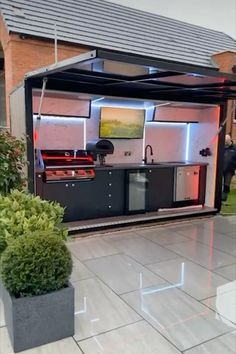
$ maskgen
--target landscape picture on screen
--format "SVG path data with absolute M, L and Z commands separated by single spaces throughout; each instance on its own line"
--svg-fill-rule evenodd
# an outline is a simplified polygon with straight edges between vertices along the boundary
M 100 130 L 100 138 L 105 138 L 136 139 L 140 139 L 143 137 L 143 133 L 145 118 L 145 110 L 141 109 L 126 108 L 110 107 L 101 107 Z

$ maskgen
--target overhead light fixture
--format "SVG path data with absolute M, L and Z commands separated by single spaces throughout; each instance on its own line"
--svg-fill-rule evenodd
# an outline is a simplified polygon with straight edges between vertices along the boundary
M 143 104 L 138 104 L 138 103 L 134 101 L 133 103 L 128 103 L 120 101 L 114 102 L 116 101 L 110 102 L 108 101 L 104 103 L 100 103 L 101 101 L 105 99 L 105 97 L 102 97 L 91 101 L 92 105 L 95 107 L 104 107 L 102 106 L 108 107 L 134 109 L 138 109 L 147 110 L 153 108 L 170 105 L 172 103 L 168 102 L 162 103 L 156 105 L 150 106 L 149 107 Z
M 202 75 L 195 73 L 191 73 L 187 74 L 187 76 L 200 77 L 204 77 L 204 75 Z
M 163 103 L 151 106 L 146 109 L 148 109 L 157 108 L 162 106 L 166 106 L 172 104 L 169 102 L 165 102 L 167 103 Z
M 116 108 L 133 109 L 144 110 L 147 108 L 143 105 L 141 105 L 134 102 L 135 103 L 128 103 L 120 101 L 115 102 L 115 101 L 110 102 L 108 101 L 100 103 L 98 100 L 100 101 L 102 100 L 100 99 L 93 101 L 92 102 L 93 107 L 107 107 Z M 93 103 L 96 102 L 95 104 Z
M 106 98 L 104 97 L 99 98 L 94 100 L 92 100 L 92 104 L 93 104 L 102 100 Z
M 153 121 L 146 122 L 146 124 L 152 124 L 172 126 L 185 126 L 189 123 L 183 122 L 169 122 L 165 121 L 161 122 L 162 121 L 157 121 L 153 120 Z

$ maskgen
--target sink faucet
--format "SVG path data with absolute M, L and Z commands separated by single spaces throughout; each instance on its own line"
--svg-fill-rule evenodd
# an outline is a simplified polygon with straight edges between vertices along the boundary
M 153 156 L 153 150 L 151 145 L 146 145 L 145 150 L 145 156 L 143 160 L 144 163 L 147 164 L 147 153 L 149 147 L 150 150 L 150 156 Z M 153 158 L 152 161 L 153 163 Z

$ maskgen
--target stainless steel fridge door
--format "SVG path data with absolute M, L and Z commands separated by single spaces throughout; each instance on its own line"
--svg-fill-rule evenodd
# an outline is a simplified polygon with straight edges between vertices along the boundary
M 199 180 L 200 166 L 186 166 L 182 167 L 176 167 L 175 180 L 174 197 L 174 201 L 196 200 L 198 199 L 199 191 Z

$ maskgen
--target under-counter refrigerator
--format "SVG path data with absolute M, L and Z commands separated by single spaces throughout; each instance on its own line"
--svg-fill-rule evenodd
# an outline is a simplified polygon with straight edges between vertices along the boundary
M 177 167 L 175 173 L 174 195 L 174 201 L 178 201 L 197 200 L 199 197 L 199 184 L 200 166 L 180 166 L 182 167 Z

